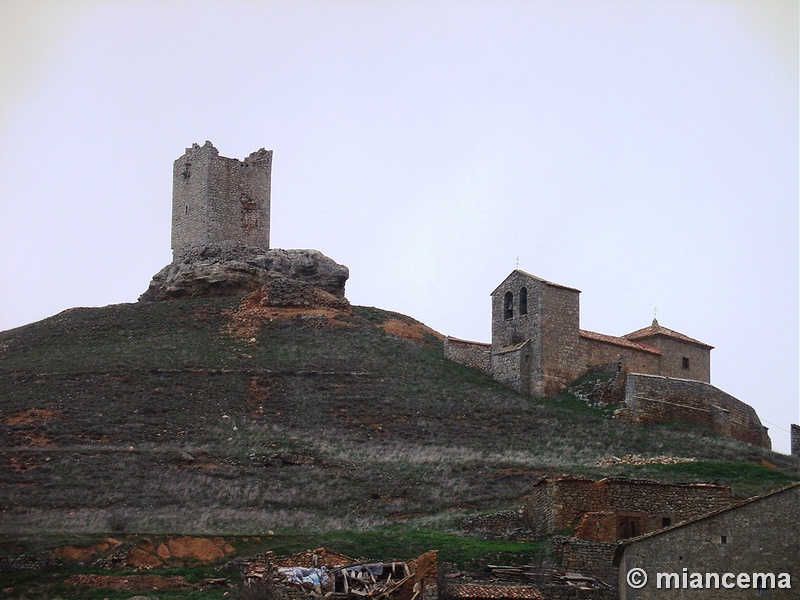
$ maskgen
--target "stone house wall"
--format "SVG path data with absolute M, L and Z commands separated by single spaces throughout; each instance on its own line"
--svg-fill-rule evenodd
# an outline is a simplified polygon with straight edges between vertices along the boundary
M 444 349 L 445 357 L 458 363 L 476 369 L 491 375 L 491 345 L 485 343 L 473 342 L 450 337 L 446 337 L 444 343 Z
M 618 530 L 618 513 L 611 511 L 594 511 L 585 513 L 581 518 L 576 528 L 575 537 L 586 540 L 609 541 L 617 540 Z
M 543 538 L 559 530 L 568 527 L 561 518 L 561 511 L 556 507 L 557 493 L 557 488 L 552 479 L 544 478 L 533 485 L 531 492 L 525 499 L 523 510 L 523 516 L 534 538 Z
M 253 247 L 269 249 L 272 151 L 262 149 L 251 154 L 243 161 L 219 156 L 219 152 L 209 141 L 202 146 L 195 144 L 173 163 L 172 245 L 174 258 L 178 258 L 188 253 L 194 248 L 225 241 L 237 241 Z
M 524 516 L 534 534 L 543 537 L 563 529 L 578 526 L 576 533 L 592 537 L 596 541 L 612 541 L 626 536 L 623 528 L 631 535 L 638 535 L 694 518 L 733 504 L 729 487 L 706 484 L 665 484 L 652 481 L 609 478 L 597 481 L 581 478 L 564 477 L 560 478 L 544 478 L 535 484 L 525 503 Z
M 530 540 L 531 536 L 525 520 L 519 511 L 502 511 L 494 513 L 469 517 L 463 521 L 460 528 L 464 531 L 492 539 L 523 540 Z
M 800 532 L 797 525 L 800 512 L 800 482 L 781 490 L 748 500 L 739 505 L 657 533 L 621 543 L 613 559 L 619 567 L 619 597 L 623 600 L 643 600 L 666 597 L 680 599 L 722 597 L 733 600 L 756 597 L 760 595 L 755 589 L 744 589 L 737 586 L 727 589 L 658 589 L 653 581 L 658 573 L 701 573 L 734 574 L 773 573 L 777 576 L 781 573 L 789 573 L 792 589 L 771 589 L 766 594 L 767 598 L 782 599 L 797 598 L 800 585 Z M 649 579 L 648 584 L 640 589 L 632 589 L 626 584 L 625 577 L 632 568 L 643 568 Z
M 761 447 L 770 448 L 771 444 L 768 434 L 753 408 L 708 383 L 690 380 L 668 378 L 659 376 L 628 373 L 625 394 L 626 407 L 621 415 L 623 419 L 635 424 L 643 424 L 676 421 L 686 421 L 701 424 L 720 434 L 732 437 Z
M 800 425 L 796 424 L 791 424 L 791 454 L 794 456 L 800 456 Z
M 597 542 L 561 536 L 555 536 L 552 541 L 553 553 L 561 559 L 561 567 L 566 570 L 596 577 L 614 588 L 618 586 L 618 567 L 613 566 L 613 558 L 617 546 L 617 542 Z

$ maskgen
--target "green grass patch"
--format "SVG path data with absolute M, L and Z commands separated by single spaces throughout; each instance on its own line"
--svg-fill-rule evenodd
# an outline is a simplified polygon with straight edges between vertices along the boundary
M 67 566 L 53 570 L 30 572 L 0 572 L 0 589 L 9 591 L 1 597 L 18 598 L 28 600 L 54 600 L 60 598 L 74 600 L 124 600 L 136 596 L 154 596 L 162 600 L 216 600 L 224 597 L 226 589 L 213 589 L 202 591 L 198 589 L 148 591 L 118 590 L 110 588 L 81 585 L 69 585 L 64 582 L 71 576 L 79 574 L 89 574 L 118 577 L 146 575 L 169 577 L 183 577 L 188 584 L 198 585 L 205 579 L 225 577 L 231 585 L 238 585 L 242 582 L 237 572 L 225 571 L 216 566 L 194 566 L 155 568 L 144 571 L 132 569 L 107 570 L 80 566 Z
M 578 416 L 592 418 L 604 418 L 609 414 L 607 410 L 595 408 L 571 394 L 567 392 L 562 392 L 554 396 L 531 399 L 532 403 L 551 408 L 563 413 L 566 416 Z
M 634 477 L 645 477 L 674 482 L 703 482 L 730 485 L 737 497 L 747 497 L 785 486 L 800 480 L 800 475 L 750 462 L 730 461 L 713 461 L 707 460 L 670 464 L 657 464 L 628 467 L 621 471 L 619 475 Z
M 501 540 L 490 540 L 475 536 L 459 535 L 436 530 L 395 525 L 377 529 L 321 532 L 317 533 L 279 532 L 272 536 L 253 538 L 235 543 L 238 554 L 252 555 L 270 550 L 281 556 L 319 547 L 324 547 L 357 559 L 384 560 L 408 560 L 430 550 L 437 550 L 440 562 L 452 563 L 465 570 L 480 570 L 488 563 L 515 564 L 525 564 L 548 550 L 549 542 L 520 542 Z

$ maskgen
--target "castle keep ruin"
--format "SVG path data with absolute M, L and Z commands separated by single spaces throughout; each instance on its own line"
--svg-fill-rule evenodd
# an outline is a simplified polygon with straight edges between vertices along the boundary
M 222 157 L 209 140 L 203 146 L 194 143 L 173 165 L 172 249 L 174 258 L 179 258 L 210 244 L 233 240 L 255 248 L 269 249 L 272 151 L 262 148 L 241 161 L 237 159 Z
M 172 231 L 171 238 L 173 261 L 153 276 L 148 289 L 138 300 L 147 302 L 209 296 L 242 295 L 261 289 L 265 295 L 264 302 L 271 305 L 349 307 L 344 291 L 349 270 L 318 251 L 311 249 L 270 249 L 270 218 L 272 151 L 262 148 L 242 160 L 222 156 L 209 140 L 202 145 L 194 143 L 173 165 Z
M 619 417 L 637 424 L 680 420 L 700 423 L 718 433 L 767 448 L 771 446 L 767 432 L 752 407 L 710 385 L 710 354 L 713 346 L 662 326 L 654 319 L 651 325 L 619 337 L 580 329 L 579 290 L 542 279 L 518 269 L 512 272 L 492 293 L 492 340 L 490 344 L 447 338 L 444 351 L 451 360 L 482 370 L 519 393 L 536 396 L 553 395 L 565 389 L 567 385 L 601 365 L 615 364 L 618 372 L 625 378 L 625 405 Z

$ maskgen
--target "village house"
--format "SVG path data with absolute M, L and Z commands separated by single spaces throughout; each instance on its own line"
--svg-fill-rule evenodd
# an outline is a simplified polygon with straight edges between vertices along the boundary
M 532 533 L 539 538 L 569 528 L 575 528 L 575 537 L 592 541 L 609 542 L 632 537 L 673 525 L 735 504 L 729 486 L 699 483 L 671 484 L 653 481 L 621 478 L 607 478 L 599 480 L 568 476 L 542 478 L 534 484 L 524 506 L 523 517 Z
M 619 591 L 621 600 L 643 600 L 666 597 L 680 599 L 722 597 L 733 600 L 761 596 L 777 599 L 800 598 L 800 481 L 784 488 L 764 494 L 662 530 L 623 540 L 617 547 L 612 563 L 619 568 Z M 634 585 L 640 585 L 642 571 L 647 577 L 647 583 L 638 589 L 628 582 L 629 573 L 635 569 L 642 569 L 630 577 Z

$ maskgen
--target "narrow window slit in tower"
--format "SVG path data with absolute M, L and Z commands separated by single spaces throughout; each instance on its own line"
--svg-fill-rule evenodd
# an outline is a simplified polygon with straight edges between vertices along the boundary
M 513 295 L 510 291 L 505 293 L 504 298 L 504 318 L 509 319 L 513 318 Z

